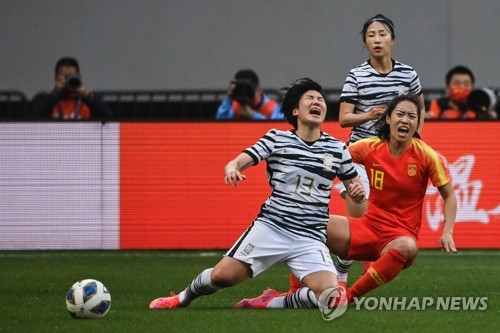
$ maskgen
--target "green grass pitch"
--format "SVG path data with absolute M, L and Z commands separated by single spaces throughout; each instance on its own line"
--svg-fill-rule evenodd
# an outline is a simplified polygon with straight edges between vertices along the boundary
M 445 311 L 430 307 L 423 310 L 379 310 L 357 309 L 352 304 L 343 316 L 330 321 L 324 321 L 318 309 L 300 310 L 236 310 L 231 306 L 242 298 L 256 296 L 266 287 L 284 290 L 288 289 L 288 273 L 285 265 L 279 265 L 264 273 L 235 287 L 223 290 L 211 296 L 198 299 L 189 308 L 169 310 L 149 310 L 148 305 L 153 298 L 167 295 L 171 289 L 178 293 L 202 270 L 217 263 L 224 252 L 177 251 L 0 251 L 0 332 L 241 332 L 447 332 L 497 332 L 500 315 L 500 251 L 462 251 L 457 255 L 448 255 L 436 250 L 423 250 L 410 269 L 404 271 L 394 280 L 367 295 L 379 298 L 392 296 L 403 297 L 487 297 L 487 309 L 470 311 L 461 310 Z M 65 294 L 74 282 L 85 278 L 99 279 L 108 287 L 112 296 L 112 307 L 106 318 L 95 320 L 79 320 L 71 318 L 65 307 Z M 350 283 L 360 275 L 360 264 L 355 264 L 350 275 Z

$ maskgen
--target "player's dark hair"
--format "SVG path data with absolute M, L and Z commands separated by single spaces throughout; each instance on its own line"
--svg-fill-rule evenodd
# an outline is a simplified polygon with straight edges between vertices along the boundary
M 75 58 L 69 57 L 64 57 L 60 59 L 59 59 L 56 64 L 55 67 L 55 74 L 57 77 L 60 68 L 63 67 L 75 67 L 78 74 L 80 71 L 79 64 L 77 60 Z
M 302 78 L 293 82 L 290 87 L 282 88 L 282 91 L 285 95 L 282 104 L 281 111 L 284 116 L 289 123 L 297 130 L 298 123 L 297 116 L 294 116 L 293 113 L 294 109 L 298 108 L 300 100 L 306 92 L 311 90 L 319 92 L 326 101 L 326 96 L 321 85 L 311 79 L 307 78 Z
M 445 82 L 448 87 L 452 79 L 453 75 L 458 74 L 463 74 L 468 75 L 471 79 L 473 85 L 475 82 L 475 78 L 471 70 L 467 67 L 462 65 L 459 65 L 454 67 L 448 71 L 445 78 L 446 82 Z
M 390 141 L 390 125 L 386 122 L 386 118 L 391 116 L 392 112 L 396 109 L 397 105 L 402 102 L 407 101 L 415 105 L 417 109 L 418 119 L 418 124 L 420 124 L 421 112 L 421 104 L 418 96 L 414 95 L 399 95 L 391 100 L 387 106 L 385 113 L 379 118 L 375 125 L 378 129 L 378 137 L 382 140 Z M 420 136 L 416 130 L 413 136 L 420 139 Z
M 394 24 L 391 19 L 381 14 L 378 14 L 374 16 L 365 21 L 362 31 L 360 33 L 362 37 L 363 42 L 366 43 L 366 33 L 368 28 L 373 22 L 377 21 L 383 23 L 390 31 L 392 39 L 393 41 L 395 38 Z

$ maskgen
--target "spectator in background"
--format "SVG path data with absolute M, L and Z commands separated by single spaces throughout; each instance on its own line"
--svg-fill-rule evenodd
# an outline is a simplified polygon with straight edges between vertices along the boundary
M 48 93 L 40 93 L 35 96 L 32 103 L 33 112 L 37 117 L 47 119 L 71 120 L 84 119 L 107 119 L 111 112 L 110 108 L 105 104 L 97 94 L 84 85 L 81 75 L 78 61 L 74 58 L 64 57 L 57 62 L 55 68 L 54 88 Z
M 277 102 L 271 99 L 268 95 L 264 93 L 263 89 L 260 85 L 258 76 L 253 70 L 247 69 L 238 71 L 234 77 L 230 82 L 228 88 L 228 96 L 222 102 L 217 111 L 216 119 L 233 119 L 237 120 L 250 119 L 256 120 L 277 119 L 281 120 L 284 119 L 281 111 L 281 105 Z
M 474 89 L 475 79 L 474 75 L 468 67 L 459 65 L 450 69 L 446 75 L 446 96 L 438 99 L 432 100 L 428 112 L 426 112 L 426 118 L 431 119 L 459 119 L 496 118 L 496 114 L 492 107 L 483 115 L 478 116 L 477 110 L 475 110 L 469 103 L 468 99 Z

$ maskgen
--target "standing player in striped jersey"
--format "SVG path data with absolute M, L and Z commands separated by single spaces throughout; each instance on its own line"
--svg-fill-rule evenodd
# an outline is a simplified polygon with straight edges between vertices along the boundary
M 395 43 L 394 22 L 383 15 L 379 14 L 365 21 L 361 32 L 363 41 L 370 55 L 368 60 L 350 71 L 346 79 L 340 98 L 339 120 L 341 127 L 353 127 L 348 144 L 351 144 L 361 139 L 378 136 L 374 124 L 385 111 L 386 107 L 390 100 L 396 96 L 409 94 L 418 95 L 422 106 L 418 133 L 422 130 L 425 113 L 424 102 L 419 77 L 413 68 L 391 58 L 391 50 Z M 367 203 L 360 205 L 354 204 L 350 198 L 345 196 L 345 191 L 341 191 L 341 196 L 346 199 L 347 216 L 360 217 L 367 211 Z M 335 258 L 335 264 L 339 274 L 339 281 L 343 284 L 347 284 L 347 274 L 353 262 Z M 369 187 L 367 175 L 363 166 L 355 164 L 356 169 L 369 197 Z M 363 271 L 369 267 L 370 262 L 363 262 Z
M 263 205 L 257 218 L 215 267 L 204 270 L 178 295 L 159 298 L 150 303 L 150 308 L 156 309 L 185 307 L 200 296 L 209 295 L 224 287 L 231 287 L 266 270 L 276 263 L 285 262 L 291 272 L 300 278 L 305 287 L 293 295 L 280 296 L 276 291 L 259 299 L 259 303 L 252 302 L 252 307 L 266 307 L 271 299 L 276 307 L 305 308 L 317 307 L 317 297 L 326 289 L 337 287 L 336 271 L 326 245 L 326 226 L 329 219 L 329 202 L 334 178 L 338 177 L 345 185 L 354 202 L 365 201 L 365 193 L 353 165 L 346 145 L 320 130 L 327 111 L 324 92 L 319 84 L 309 79 L 302 79 L 295 82 L 287 91 L 282 106 L 282 111 L 288 122 L 293 125 L 294 130 L 284 131 L 272 129 L 255 144 L 245 150 L 225 166 L 225 183 L 236 188 L 239 182 L 247 178 L 240 172 L 262 161 L 266 161 L 271 194 Z M 238 303 L 237 307 L 247 307 L 248 300 Z

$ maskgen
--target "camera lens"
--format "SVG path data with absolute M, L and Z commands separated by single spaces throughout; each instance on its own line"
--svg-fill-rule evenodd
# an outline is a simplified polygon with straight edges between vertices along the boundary
M 76 75 L 70 75 L 66 77 L 67 85 L 70 89 L 78 89 L 82 84 L 80 77 Z
M 474 112 L 479 113 L 486 112 L 496 105 L 496 96 L 494 91 L 488 88 L 483 88 L 481 89 L 473 90 L 469 95 L 467 101 L 470 107 Z
M 255 87 L 251 84 L 253 83 L 242 80 L 239 80 L 235 82 L 235 86 L 233 91 L 229 98 L 231 98 L 237 101 L 241 104 L 244 105 L 251 105 L 255 97 Z

